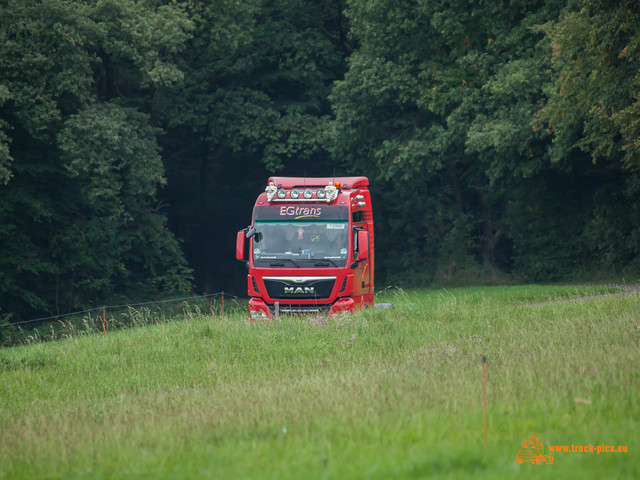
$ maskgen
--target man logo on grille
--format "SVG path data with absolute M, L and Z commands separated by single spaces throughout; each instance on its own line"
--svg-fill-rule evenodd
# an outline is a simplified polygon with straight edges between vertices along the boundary
M 315 287 L 284 287 L 284 293 L 287 294 L 315 294 Z

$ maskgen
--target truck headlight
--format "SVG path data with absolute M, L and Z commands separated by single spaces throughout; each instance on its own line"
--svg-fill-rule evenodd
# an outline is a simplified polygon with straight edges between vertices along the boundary
M 261 311 L 251 310 L 249 310 L 249 314 L 252 320 L 265 320 L 268 318 L 265 312 Z

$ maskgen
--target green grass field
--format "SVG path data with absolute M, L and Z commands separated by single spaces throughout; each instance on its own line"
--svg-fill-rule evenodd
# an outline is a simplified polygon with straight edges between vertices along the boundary
M 279 322 L 249 323 L 241 311 L 221 317 L 195 312 L 176 322 L 88 334 L 77 332 L 64 340 L 0 349 L 0 478 L 176 478 L 333 479 L 444 478 L 640 478 L 640 296 L 607 297 L 571 302 L 574 298 L 605 293 L 603 287 L 515 286 L 405 292 L 396 289 L 378 294 L 378 301 L 394 302 L 393 311 L 370 310 L 357 315 L 325 318 L 282 317 Z M 553 453 L 553 465 L 516 464 L 516 456 L 526 433 L 535 432 L 549 445 L 623 445 L 628 453 Z M 486 355 L 486 444 L 483 440 L 482 357 Z

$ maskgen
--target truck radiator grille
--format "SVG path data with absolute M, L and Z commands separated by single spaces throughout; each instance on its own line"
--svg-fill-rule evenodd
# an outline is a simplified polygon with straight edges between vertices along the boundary
M 326 299 L 330 297 L 336 281 L 336 277 L 264 277 L 263 280 L 269 297 L 273 299 Z

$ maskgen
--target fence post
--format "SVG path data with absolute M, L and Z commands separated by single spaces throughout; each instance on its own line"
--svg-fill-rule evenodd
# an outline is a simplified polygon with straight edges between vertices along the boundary
M 102 321 L 103 329 L 103 336 L 106 335 L 106 306 L 103 306 L 103 323 Z
M 222 317 L 223 319 L 225 315 L 224 304 L 224 291 L 221 292 L 222 306 Z
M 486 434 L 487 436 L 486 427 L 487 429 L 486 420 L 486 356 L 482 356 L 483 369 L 482 384 L 483 392 L 482 396 L 483 416 L 483 444 L 487 445 L 486 444 Z

